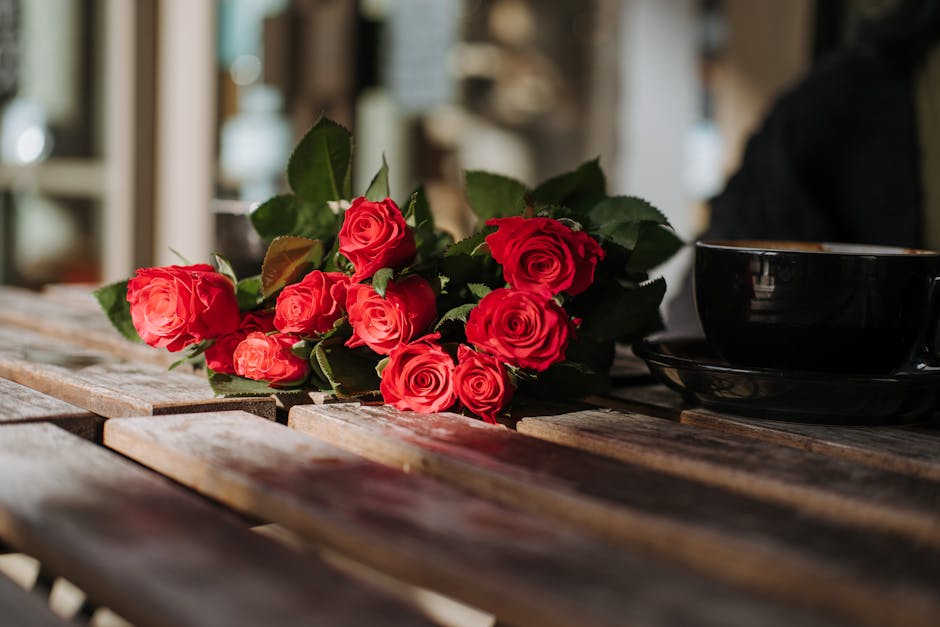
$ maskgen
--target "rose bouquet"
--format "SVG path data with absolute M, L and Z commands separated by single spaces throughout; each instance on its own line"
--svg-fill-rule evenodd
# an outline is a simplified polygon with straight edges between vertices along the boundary
M 512 179 L 480 171 L 466 173 L 466 197 L 483 228 L 460 242 L 436 228 L 424 190 L 419 187 L 400 208 L 389 196 L 387 164 L 383 164 L 363 196 L 353 197 L 350 188 L 352 138 L 344 128 L 323 118 L 299 142 L 288 163 L 287 176 L 292 192 L 269 199 L 250 215 L 253 226 L 269 244 L 259 275 L 237 278 L 225 258 L 215 254 L 215 267 L 204 264 L 139 269 L 131 280 L 100 288 L 95 295 L 115 326 L 129 338 L 182 354 L 182 360 L 204 358 L 210 385 L 221 395 L 261 395 L 319 389 L 345 398 L 376 394 L 399 409 L 430 413 L 458 408 L 492 422 L 506 412 L 515 395 L 574 400 L 606 389 L 616 341 L 628 342 L 658 328 L 665 281 L 649 279 L 648 271 L 670 257 L 682 244 L 660 212 L 638 197 L 607 197 L 605 178 L 595 160 L 531 189 Z

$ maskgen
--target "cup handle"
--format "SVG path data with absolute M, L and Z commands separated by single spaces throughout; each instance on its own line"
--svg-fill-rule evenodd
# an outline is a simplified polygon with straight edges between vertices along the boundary
M 927 305 L 928 311 L 911 353 L 905 364 L 895 371 L 899 374 L 940 370 L 940 342 L 938 336 L 940 329 L 940 276 L 931 279 L 928 287 L 927 298 Z

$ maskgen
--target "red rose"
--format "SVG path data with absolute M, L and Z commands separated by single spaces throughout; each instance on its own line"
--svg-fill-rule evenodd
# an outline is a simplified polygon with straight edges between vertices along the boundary
M 500 288 L 489 293 L 471 310 L 466 327 L 467 340 L 477 348 L 493 355 L 510 364 L 539 371 L 543 371 L 553 364 L 564 360 L 569 342 L 571 324 L 567 313 L 544 293 Z
M 347 303 L 348 319 L 354 334 L 345 344 L 350 347 L 367 346 L 377 353 L 385 355 L 401 344 L 407 343 L 424 332 L 437 315 L 435 294 L 429 283 L 421 277 L 413 275 L 400 280 L 389 282 L 386 288 L 385 298 L 376 293 L 371 285 L 351 284 L 347 292 Z
M 530 218 L 510 217 L 490 219 L 485 223 L 489 226 L 496 226 L 498 231 L 486 237 L 486 241 L 495 260 L 503 266 L 504 277 L 511 286 L 520 290 L 545 290 L 552 296 L 564 292 L 573 295 L 581 294 L 593 283 L 595 270 L 598 262 L 605 254 L 601 246 L 585 232 L 573 230 L 555 219 L 540 217 Z
M 496 418 L 508 405 L 515 391 L 506 368 L 498 358 L 475 351 L 465 345 L 460 345 L 458 349 L 458 363 L 454 372 L 454 386 L 461 403 L 468 409 L 488 423 L 497 423 Z
M 276 312 L 274 323 L 277 329 L 286 333 L 296 333 L 307 336 L 319 335 L 333 328 L 334 323 L 345 315 L 346 290 L 349 280 L 344 274 L 337 272 L 323 272 L 315 270 L 309 273 L 298 283 L 286 286 L 277 297 Z
M 267 382 L 273 385 L 289 386 L 302 383 L 309 371 L 309 363 L 291 352 L 291 347 L 301 339 L 297 335 L 279 334 L 267 335 L 262 332 L 256 331 L 251 333 L 237 345 L 233 358 L 236 374 L 250 379 Z
M 267 333 L 275 331 L 273 312 L 267 311 L 265 312 L 251 312 L 244 315 L 238 329 L 233 333 L 218 338 L 205 352 L 206 364 L 208 368 L 216 372 L 228 374 L 235 374 L 235 368 L 233 360 L 233 355 L 239 343 L 251 333 L 257 331 Z
M 356 270 L 351 280 L 358 282 L 370 277 L 378 270 L 384 267 L 399 268 L 411 261 L 417 252 L 414 237 L 397 205 L 389 197 L 380 202 L 372 202 L 361 196 L 353 201 L 351 206 L 345 213 L 344 219 L 339 235 L 339 250 L 353 265 Z
M 439 334 L 431 334 L 409 344 L 402 344 L 391 351 L 388 364 L 383 370 L 380 388 L 384 402 L 402 410 L 411 410 L 421 413 L 433 413 L 443 411 L 449 408 L 455 403 L 456 397 L 453 384 L 454 362 L 452 358 L 435 340 L 439 339 Z
M 239 325 L 240 313 L 231 281 L 206 263 L 189 266 L 174 266 L 138 269 L 135 277 L 128 282 L 127 297 L 133 324 L 139 336 L 148 344 L 155 347 L 164 347 L 174 352 L 197 343 L 233 332 Z

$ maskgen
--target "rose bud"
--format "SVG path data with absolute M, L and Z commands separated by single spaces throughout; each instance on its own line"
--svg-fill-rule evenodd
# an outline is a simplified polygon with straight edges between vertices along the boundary
M 378 354 L 387 355 L 394 348 L 422 334 L 436 317 L 436 296 L 429 283 L 420 276 L 413 275 L 403 279 L 389 282 L 383 299 L 370 284 L 350 284 L 347 293 L 348 319 L 354 333 L 345 344 L 350 347 L 367 346 Z
M 438 334 L 431 334 L 409 344 L 400 345 L 391 351 L 388 363 L 382 372 L 380 388 L 384 402 L 402 410 L 410 410 L 422 413 L 433 413 L 443 411 L 454 405 L 456 398 L 453 382 L 454 363 L 452 357 L 438 344 L 433 341 L 440 338 Z
M 415 239 L 400 210 L 389 197 L 380 202 L 372 202 L 362 196 L 353 201 L 351 206 L 345 213 L 343 223 L 339 233 L 339 250 L 352 264 L 355 270 L 351 281 L 358 282 L 370 277 L 378 270 L 384 267 L 396 269 L 402 267 L 411 261 L 416 253 Z
M 520 290 L 542 290 L 553 296 L 563 292 L 573 296 L 582 293 L 593 283 L 596 266 L 605 255 L 601 246 L 585 232 L 573 230 L 555 219 L 540 217 L 530 218 L 511 217 L 490 219 L 485 223 L 489 226 L 496 226 L 498 231 L 486 237 L 486 241 L 495 260 L 503 266 L 503 275 L 509 285 Z
M 234 353 L 233 359 L 237 375 L 254 380 L 267 382 L 274 386 L 287 387 L 302 383 L 309 372 L 309 365 L 307 361 L 293 354 L 291 347 L 301 339 L 297 335 L 279 334 L 268 335 L 257 331 L 251 333 L 239 343 Z
M 462 405 L 488 423 L 496 423 L 496 417 L 507 407 L 515 392 L 515 388 L 504 365 L 498 358 L 475 351 L 465 345 L 459 345 L 458 350 L 458 363 L 454 372 L 454 388 Z
M 137 269 L 135 277 L 129 280 L 127 294 L 132 322 L 139 336 L 150 346 L 165 348 L 174 352 L 205 340 L 217 338 L 235 331 L 240 323 L 240 314 L 232 282 L 207 264 Z
M 220 337 L 206 350 L 205 355 L 207 368 L 219 373 L 230 374 L 235 374 L 235 368 L 233 360 L 233 355 L 239 343 L 251 333 L 257 331 L 268 333 L 274 331 L 274 313 L 269 311 L 249 312 L 244 315 L 238 329 L 233 333 Z
M 277 329 L 286 333 L 295 333 L 306 336 L 316 336 L 332 329 L 335 322 L 345 315 L 346 290 L 350 280 L 344 274 L 337 272 L 323 272 L 315 270 L 306 275 L 300 282 L 286 286 L 277 297 L 276 312 L 274 323 Z
M 501 288 L 489 293 L 471 310 L 466 327 L 467 341 L 483 352 L 494 355 L 506 363 L 542 372 L 565 358 L 571 332 L 571 324 L 567 313 L 543 292 L 532 292 Z

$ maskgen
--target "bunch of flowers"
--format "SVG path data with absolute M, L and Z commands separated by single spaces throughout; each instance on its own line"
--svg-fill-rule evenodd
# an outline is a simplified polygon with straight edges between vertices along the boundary
M 286 174 L 293 192 L 270 199 L 251 214 L 252 224 L 269 245 L 259 275 L 239 278 L 225 259 L 215 254 L 215 266 L 202 264 L 140 269 L 127 281 L 101 288 L 96 294 L 115 326 L 130 338 L 171 351 L 183 351 L 183 360 L 204 356 L 209 381 L 220 395 L 238 395 L 320 390 L 346 397 L 380 394 L 384 401 L 400 409 L 428 413 L 459 408 L 494 423 L 517 395 L 574 399 L 606 389 L 615 341 L 630 341 L 659 327 L 658 308 L 666 287 L 663 279 L 649 280 L 648 271 L 672 255 L 681 244 L 662 214 L 647 203 L 634 197 L 607 197 L 604 176 L 595 160 L 530 190 L 518 181 L 485 172 L 466 172 L 466 195 L 483 228 L 458 243 L 436 227 L 423 188 L 413 192 L 403 210 L 389 197 L 387 164 L 383 164 L 363 196 L 350 194 L 351 135 L 339 125 L 322 118 L 295 147 Z

